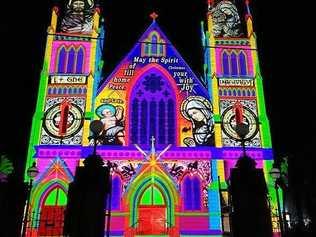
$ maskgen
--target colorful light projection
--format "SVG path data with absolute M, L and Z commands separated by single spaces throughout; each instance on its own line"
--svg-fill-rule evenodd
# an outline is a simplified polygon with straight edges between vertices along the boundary
M 64 32 L 71 33 L 91 33 L 92 29 L 93 22 L 94 0 L 69 0 L 65 14 L 64 18 L 63 18 L 61 26 L 61 30 Z
M 140 39 L 139 42 L 121 63 L 107 79 L 99 89 L 96 99 L 96 114 L 104 123 L 106 128 L 104 134 L 111 138 L 112 142 L 103 142 L 113 145 L 127 145 L 132 144 L 149 145 L 150 136 L 156 136 L 158 148 L 164 145 L 173 144 L 183 146 L 193 146 L 214 145 L 213 116 L 212 106 L 207 91 L 165 36 L 154 21 Z M 106 118 L 100 111 L 101 107 L 113 112 Z
M 103 62 L 101 59 L 104 31 L 95 31 L 90 26 L 99 20 L 93 1 L 70 1 L 61 25 L 63 33 L 49 34 L 37 106 L 31 135 L 28 165 L 35 158 L 41 173 L 34 186 L 31 205 L 33 211 L 41 218 L 39 223 L 31 223 L 32 235 L 61 234 L 61 229 L 53 230 L 44 228 L 44 218 L 51 218 L 58 224 L 63 217 L 61 213 L 65 205 L 68 183 L 72 181 L 75 168 L 93 151 L 89 139 L 89 122 L 99 118 L 105 125 L 97 152 L 112 164 L 112 207 L 111 236 L 135 236 L 141 234 L 179 236 L 220 236 L 223 232 L 223 224 L 220 188 L 227 188 L 226 181 L 242 151 L 235 129 L 236 123 L 243 121 L 251 127 L 247 139 L 247 154 L 257 161 L 257 167 L 264 169 L 274 206 L 275 198 L 271 179 L 267 175 L 273 160 L 268 121 L 265 110 L 262 81 L 256 53 L 251 49 L 256 48 L 255 41 L 249 32 L 249 38 L 239 38 L 239 16 L 226 17 L 227 22 L 215 22 L 220 38 L 213 34 L 212 11 L 208 16 L 208 32 L 201 32 L 205 48 L 205 82 L 199 80 L 160 29 L 156 21 L 157 14 L 152 14 L 153 22 L 145 32 L 131 51 L 99 87 Z M 217 6 L 217 14 L 223 14 L 226 5 L 230 11 L 236 9 L 227 1 L 223 1 L 222 7 Z M 57 15 L 54 7 L 51 30 L 56 28 Z M 242 112 L 236 117 L 236 105 L 242 106 Z M 60 214 L 52 216 L 53 211 Z M 227 193 L 224 200 L 228 199 Z

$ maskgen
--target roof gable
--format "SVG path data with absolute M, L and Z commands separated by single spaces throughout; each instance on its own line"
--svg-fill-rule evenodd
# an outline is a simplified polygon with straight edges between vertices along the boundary
M 209 98 L 209 96 L 205 87 L 191 69 L 162 31 L 155 20 L 143 34 L 133 48 L 101 85 L 98 90 L 97 95 L 101 93 L 105 87 L 109 87 L 115 90 L 116 89 L 121 90 L 128 87 L 128 83 L 132 80 L 140 69 L 149 64 L 158 64 L 166 69 L 173 78 L 178 86 L 179 91 L 186 94 L 186 96 L 193 95 L 200 95 Z

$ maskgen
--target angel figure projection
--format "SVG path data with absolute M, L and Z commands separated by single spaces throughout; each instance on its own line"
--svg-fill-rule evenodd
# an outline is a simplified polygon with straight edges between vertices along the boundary
M 111 104 L 101 104 L 96 110 L 96 114 L 97 114 L 104 125 L 104 129 L 101 134 L 101 144 L 106 145 L 125 145 L 124 134 L 124 111 L 123 107 L 119 106 L 115 106 Z

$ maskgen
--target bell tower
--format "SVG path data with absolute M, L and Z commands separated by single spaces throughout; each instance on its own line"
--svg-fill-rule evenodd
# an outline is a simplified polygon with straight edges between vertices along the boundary
M 236 1 L 232 0 L 207 0 L 208 7 L 206 19 L 207 19 L 206 30 L 203 31 L 204 24 L 202 24 L 202 39 L 205 55 L 205 75 L 208 81 L 208 89 L 213 101 L 215 125 L 215 146 L 222 149 L 232 147 L 238 149 L 242 149 L 242 140 L 236 132 L 236 125 L 238 121 L 246 124 L 249 130 L 245 138 L 245 148 L 248 156 L 256 160 L 257 168 L 263 169 L 274 208 L 276 207 L 275 193 L 273 187 L 273 183 L 269 175 L 273 160 L 271 139 L 269 125 L 269 121 L 266 112 L 263 84 L 263 79 L 260 72 L 256 40 L 256 35 L 253 26 L 253 18 L 251 13 L 249 0 Z M 230 176 L 230 172 L 231 168 L 235 167 L 237 159 L 223 159 L 217 156 L 216 167 L 217 165 L 218 176 L 221 187 L 225 187 L 225 182 Z M 227 192 L 223 194 L 215 187 L 212 191 L 218 190 L 220 196 L 224 198 L 221 206 L 214 209 L 215 213 L 216 211 L 221 212 L 221 216 L 227 216 L 223 211 L 223 204 L 228 202 Z M 225 218 L 221 219 L 223 231 L 228 228 L 228 223 Z M 251 150 L 262 151 L 262 157 L 257 157 Z M 216 214 L 210 219 L 211 225 L 213 217 L 213 223 L 216 218 Z M 243 9 L 239 9 L 241 5 Z
M 91 0 L 63 0 L 64 5 L 52 7 L 50 24 L 47 30 L 47 39 L 42 71 L 40 76 L 37 103 L 33 118 L 26 165 L 26 170 L 35 161 L 41 174 L 35 178 L 30 203 L 30 212 L 42 221 L 45 216 L 49 216 L 58 224 L 63 219 L 62 210 L 66 203 L 67 197 L 68 183 L 72 181 L 75 167 L 79 164 L 80 159 L 73 159 L 78 152 L 77 148 L 88 144 L 89 126 L 94 105 L 93 100 L 100 80 L 103 63 L 101 59 L 105 33 L 100 13 L 101 9 L 97 1 Z M 41 235 L 51 234 L 51 230 L 40 222 L 40 224 L 28 223 L 28 229 Z M 54 229 L 53 233 L 57 234 L 63 229 Z M 25 180 L 30 179 L 25 172 Z M 52 213 L 59 213 L 58 216 L 52 216 Z

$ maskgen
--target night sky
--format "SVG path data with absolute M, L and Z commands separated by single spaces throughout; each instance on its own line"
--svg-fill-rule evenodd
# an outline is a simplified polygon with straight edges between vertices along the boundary
M 294 12 L 286 9 L 281 1 L 255 0 L 252 5 L 252 10 L 257 37 L 260 63 L 263 76 L 267 111 L 271 126 L 273 147 L 276 157 L 290 156 L 296 170 L 303 169 L 308 170 L 309 166 L 300 165 L 298 161 L 312 162 L 312 148 L 315 143 L 316 130 L 315 111 L 316 94 L 313 90 L 315 85 L 315 76 L 307 74 L 308 70 L 312 70 L 305 58 L 299 52 L 309 50 L 302 37 L 309 31 L 294 26 L 298 19 Z M 42 65 L 46 40 L 46 32 L 50 18 L 52 1 L 44 0 L 38 1 L 7 1 L 1 5 L 2 11 L 0 23 L 1 49 L 1 91 L 0 95 L 1 107 L 1 121 L 0 152 L 9 154 L 14 162 L 17 174 L 21 174 L 24 166 L 32 119 L 35 109 L 40 73 Z M 200 38 L 200 20 L 206 20 L 206 0 L 190 0 L 186 1 L 170 0 L 137 0 L 133 1 L 103 0 L 103 12 L 107 32 L 104 48 L 104 57 L 105 65 L 104 72 L 105 78 L 129 51 L 151 22 L 149 15 L 154 10 L 160 15 L 157 20 L 161 28 L 189 65 L 198 76 L 202 75 L 202 52 Z

